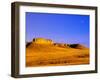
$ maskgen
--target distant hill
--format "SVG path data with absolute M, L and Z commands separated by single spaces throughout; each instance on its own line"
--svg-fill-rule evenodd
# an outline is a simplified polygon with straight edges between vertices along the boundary
M 27 47 L 32 44 L 39 44 L 50 45 L 54 45 L 60 47 L 69 48 L 82 49 L 86 49 L 88 48 L 80 44 L 72 44 L 60 43 L 56 43 L 52 40 L 51 39 L 39 38 L 34 38 L 32 42 L 28 42 L 26 43 L 26 47 Z
M 81 49 L 86 49 L 88 48 L 80 44 L 69 44 L 68 46 L 72 48 Z

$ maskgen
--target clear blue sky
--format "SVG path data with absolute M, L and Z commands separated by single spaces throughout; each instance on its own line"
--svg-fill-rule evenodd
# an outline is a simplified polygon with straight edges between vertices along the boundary
M 90 27 L 89 22 L 90 21 L 89 17 L 90 19 L 89 15 L 81 15 L 65 14 L 56 14 L 44 13 L 40 13 L 26 12 L 26 41 L 29 42 L 33 40 L 33 38 L 39 37 L 48 38 L 46 39 L 51 39 L 56 42 L 61 43 L 77 43 L 82 44 L 88 47 L 89 47 L 89 25 Z

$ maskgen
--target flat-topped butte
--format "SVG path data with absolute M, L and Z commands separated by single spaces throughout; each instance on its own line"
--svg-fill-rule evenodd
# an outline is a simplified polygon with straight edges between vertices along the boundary
M 34 38 L 33 41 L 34 43 L 41 44 L 53 44 L 54 42 L 52 40 L 43 38 Z

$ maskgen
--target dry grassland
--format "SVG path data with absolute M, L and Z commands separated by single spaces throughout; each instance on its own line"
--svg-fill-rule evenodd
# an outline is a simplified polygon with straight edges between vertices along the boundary
M 66 47 L 57 46 L 48 44 L 49 45 L 45 44 L 38 44 L 32 43 L 27 47 L 26 48 L 26 67 L 30 67 L 41 66 L 60 66 L 64 65 L 62 66 L 67 65 L 76 65 L 85 64 L 89 64 L 89 50 L 88 48 L 78 49 L 74 48 Z

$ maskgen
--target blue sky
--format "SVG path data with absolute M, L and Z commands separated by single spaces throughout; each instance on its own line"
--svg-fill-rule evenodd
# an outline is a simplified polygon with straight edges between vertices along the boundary
M 58 14 L 42 13 L 26 12 L 26 41 L 29 42 L 33 40 L 33 38 L 41 37 L 49 39 L 51 39 L 56 42 L 61 43 L 73 43 L 71 44 L 77 43 L 82 44 L 88 47 L 89 47 L 89 25 L 90 27 L 89 22 L 90 21 L 89 17 L 90 19 L 89 15 L 77 15 L 73 14 L 75 15 L 71 14 Z

